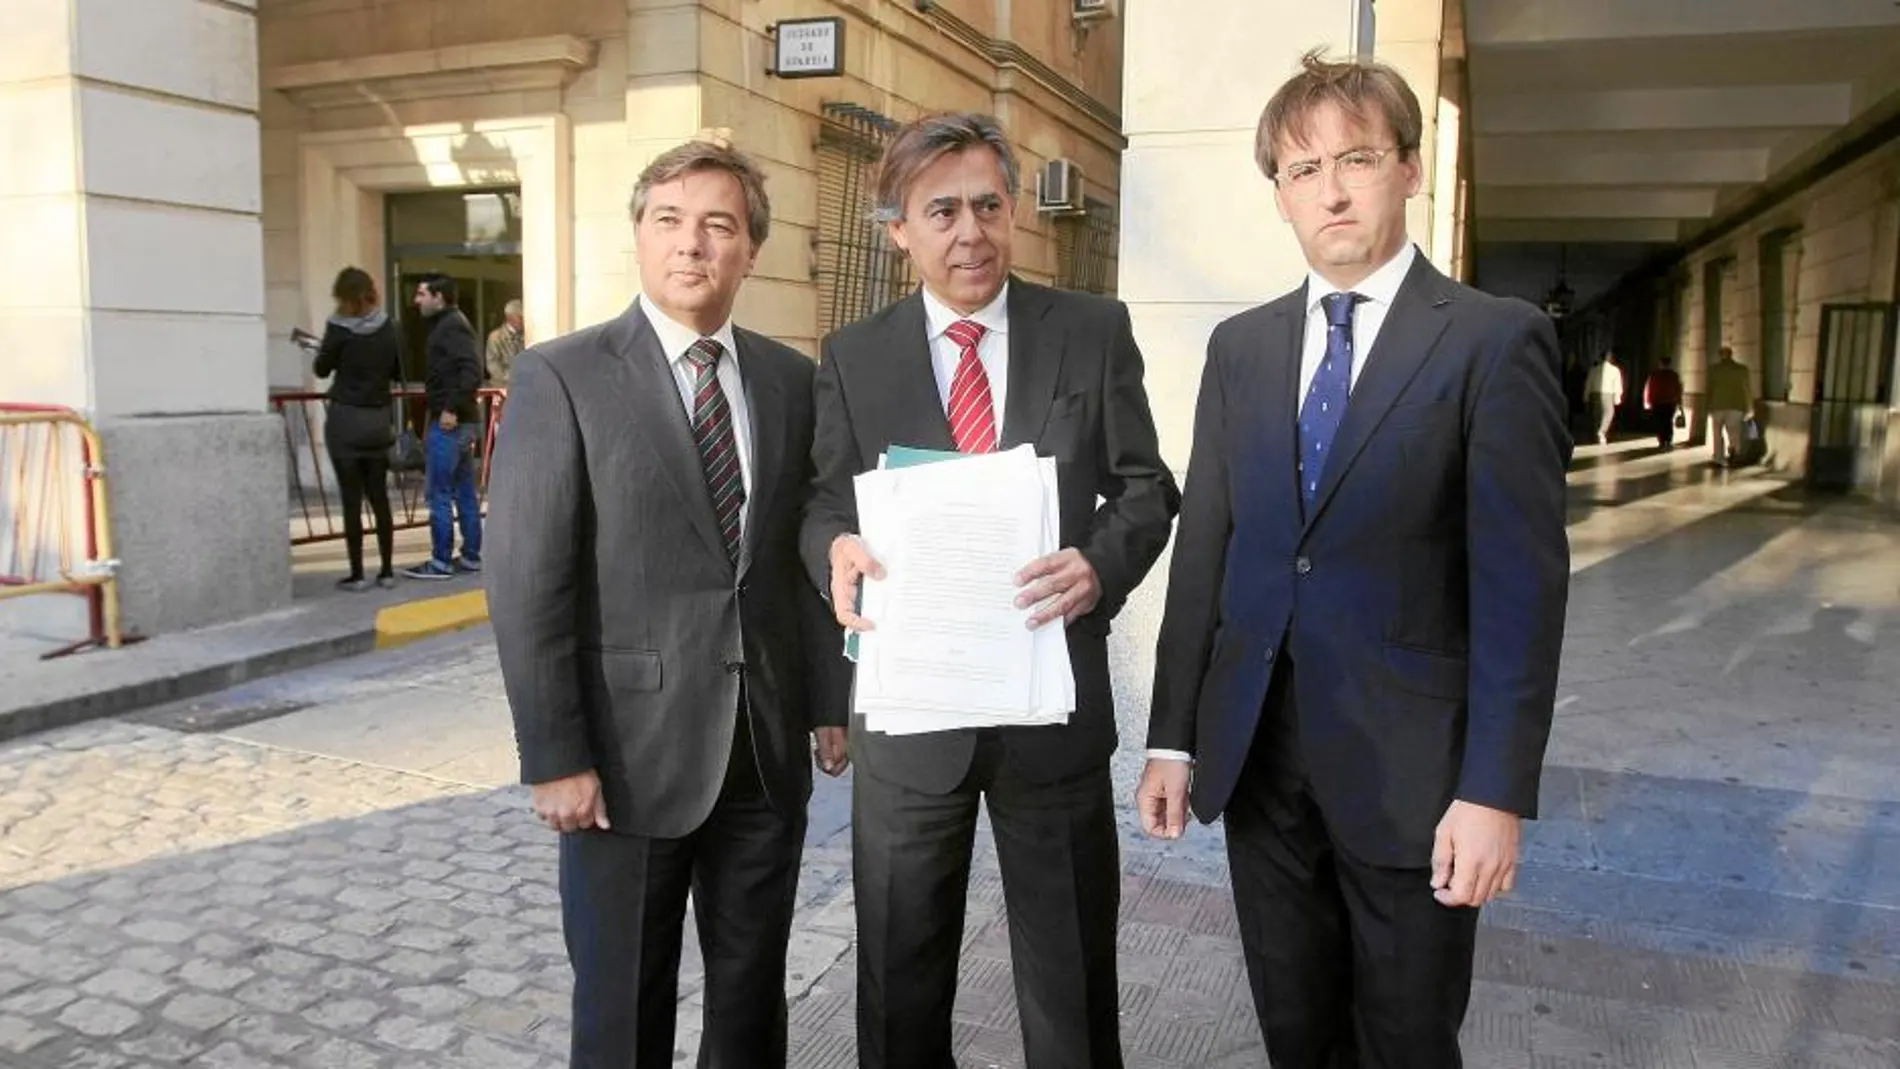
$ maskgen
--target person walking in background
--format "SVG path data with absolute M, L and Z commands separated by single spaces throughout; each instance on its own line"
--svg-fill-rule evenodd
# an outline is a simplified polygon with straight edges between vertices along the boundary
M 505 390 L 509 384 L 515 360 L 524 349 L 524 324 L 522 303 L 518 298 L 506 302 L 503 311 L 504 323 L 487 335 L 485 354 L 485 368 L 488 385 Z
M 1616 363 L 1614 352 L 1605 351 L 1600 360 L 1591 370 L 1586 381 L 1586 395 L 1597 443 L 1607 444 L 1617 408 L 1624 402 L 1625 388 L 1623 373 Z
M 1659 367 L 1649 376 L 1644 393 L 1644 404 L 1650 415 L 1657 434 L 1659 445 L 1665 451 L 1672 449 L 1675 436 L 1683 389 L 1680 377 L 1673 369 L 1671 359 L 1665 356 L 1659 359 Z
M 313 369 L 318 377 L 334 376 L 329 391 L 324 434 L 342 499 L 349 572 L 337 585 L 344 590 L 361 591 L 370 585 L 364 574 L 362 509 L 366 498 L 375 519 L 380 568 L 374 585 L 392 587 L 393 526 L 387 481 L 388 453 L 394 439 L 391 380 L 400 369 L 400 340 L 396 326 L 382 307 L 373 279 L 360 268 L 346 267 L 336 276 L 332 293 L 336 306 L 320 342 Z
M 431 273 L 420 281 L 414 299 L 418 311 L 433 322 L 427 341 L 425 373 L 428 427 L 425 434 L 426 494 L 431 517 L 432 559 L 404 570 L 404 576 L 424 580 L 444 580 L 481 570 L 482 520 L 476 482 L 476 441 L 479 430 L 477 395 L 483 372 L 474 329 L 457 306 L 458 292 L 454 279 Z M 462 538 L 462 555 L 453 553 L 458 519 Z
M 1720 360 L 1709 369 L 1707 401 L 1711 424 L 1712 462 L 1718 466 L 1731 466 L 1739 461 L 1742 453 L 1744 422 L 1753 413 L 1754 399 L 1749 367 L 1735 359 L 1732 348 L 1724 345 L 1720 350 Z

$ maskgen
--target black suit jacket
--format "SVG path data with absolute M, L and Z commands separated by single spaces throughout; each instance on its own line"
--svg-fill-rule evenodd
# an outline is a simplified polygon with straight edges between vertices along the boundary
M 1065 778 L 1106 762 L 1117 741 L 1105 643 L 1111 620 L 1163 550 L 1180 500 L 1171 474 L 1161 460 L 1143 381 L 1143 366 L 1125 306 L 1116 301 L 1010 280 L 1008 389 L 999 449 L 1027 443 L 1058 461 L 1061 546 L 1078 548 L 1097 571 L 1103 590 L 1099 607 L 1069 627 L 1067 637 L 1077 690 L 1077 707 L 1068 724 L 1003 730 L 1006 764 L 1036 782 Z M 803 552 L 813 580 L 829 591 L 829 548 L 836 535 L 857 530 L 853 480 L 892 445 L 948 450 L 954 448 L 932 365 L 922 295 L 915 294 L 826 338 L 816 382 L 815 491 L 804 523 Z M 872 773 L 924 792 L 945 793 L 963 781 L 974 749 L 974 731 L 895 737 L 857 730 L 852 737 Z
M 1305 288 L 1221 323 L 1210 341 L 1158 656 L 1148 744 L 1195 754 L 1193 809 L 1206 822 L 1223 812 L 1241 774 L 1277 663 L 1291 655 L 1302 765 L 1332 833 L 1354 855 L 1372 864 L 1414 868 L 1428 865 L 1435 826 L 1454 797 L 1533 817 L 1557 680 L 1569 575 L 1563 484 L 1570 451 L 1556 337 L 1549 319 L 1525 302 L 1491 297 L 1448 280 L 1420 256 L 1401 287 L 1356 385 L 1310 515 L 1302 507 L 1296 477 L 1299 370 L 1305 326 Z
M 726 553 L 684 406 L 656 334 L 637 304 L 616 320 L 528 349 L 517 361 L 491 475 L 487 586 L 498 651 L 518 737 L 524 782 L 543 782 L 593 768 L 600 772 L 613 831 L 671 838 L 691 833 L 706 819 L 720 793 L 733 743 L 742 680 L 758 769 L 777 807 L 803 806 L 810 792 L 810 727 L 845 723 L 848 677 L 835 662 L 835 623 L 803 574 L 797 552 L 798 525 L 809 484 L 812 361 L 794 350 L 751 331 L 735 330 L 738 363 L 752 419 L 753 467 L 743 552 L 736 569 Z

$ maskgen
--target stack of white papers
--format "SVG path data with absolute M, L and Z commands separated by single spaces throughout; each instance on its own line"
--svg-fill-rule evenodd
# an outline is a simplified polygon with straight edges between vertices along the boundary
M 886 571 L 884 580 L 865 579 L 860 613 L 876 626 L 846 643 L 857 664 L 854 707 L 870 730 L 896 735 L 980 727 L 1066 723 L 1076 701 L 1063 621 L 1056 619 L 1031 632 L 1026 625 L 1035 608 L 1018 608 L 1016 574 L 1030 562 L 1058 549 L 1059 511 L 1055 462 L 1023 446 L 1001 453 L 967 455 L 894 448 L 854 481 L 861 538 Z

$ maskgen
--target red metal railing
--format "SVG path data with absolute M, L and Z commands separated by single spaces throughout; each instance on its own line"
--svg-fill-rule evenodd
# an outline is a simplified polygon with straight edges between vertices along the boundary
M 341 503 L 332 495 L 335 482 L 323 436 L 323 415 L 327 397 L 323 392 L 273 392 L 270 404 L 283 418 L 286 455 L 293 507 L 289 542 L 296 545 L 341 539 L 343 535 Z M 399 530 L 426 527 L 430 521 L 422 471 L 393 472 L 389 474 L 393 528 Z M 485 512 L 489 470 L 497 429 L 506 401 L 506 390 L 485 388 L 476 392 L 483 434 L 478 459 L 478 489 Z M 394 390 L 403 425 L 422 436 L 427 415 L 425 391 L 415 386 Z M 374 532 L 373 517 L 365 516 L 365 533 Z
M 137 637 L 123 634 L 116 576 L 119 564 L 113 557 L 103 444 L 89 422 L 72 409 L 56 406 L 0 403 L 0 519 L 6 529 L 0 539 L 0 600 L 47 594 L 75 594 L 88 599 L 89 636 L 42 655 L 45 660 L 97 645 L 115 649 Z M 77 537 L 72 516 L 76 509 L 84 518 L 83 542 Z

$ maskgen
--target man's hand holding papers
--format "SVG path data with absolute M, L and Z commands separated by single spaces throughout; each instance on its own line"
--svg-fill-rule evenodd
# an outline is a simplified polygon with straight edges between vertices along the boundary
M 829 553 L 831 573 L 831 600 L 838 623 L 849 631 L 868 631 L 875 625 L 857 613 L 861 580 L 866 577 L 876 580 L 884 579 L 884 569 L 871 555 L 857 535 L 843 534 L 833 540 Z
M 1101 587 L 1095 569 L 1077 548 L 1067 548 L 1038 559 L 1017 573 L 1016 582 L 1025 588 L 1015 601 L 1018 607 L 1040 606 L 1027 624 L 1032 630 L 1058 618 L 1069 624 L 1092 611 L 1100 601 Z
M 1042 625 L 1085 613 L 1101 596 L 1094 570 L 1077 550 L 1056 551 L 1058 508 L 1054 462 L 1024 446 L 1006 453 L 962 456 L 893 450 L 880 467 L 855 479 L 860 538 L 841 537 L 832 544 L 834 612 L 858 642 L 856 704 L 870 730 L 904 734 L 969 727 L 1065 723 L 1074 706 L 1074 683 L 1063 630 Z

